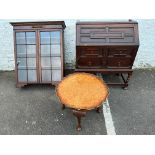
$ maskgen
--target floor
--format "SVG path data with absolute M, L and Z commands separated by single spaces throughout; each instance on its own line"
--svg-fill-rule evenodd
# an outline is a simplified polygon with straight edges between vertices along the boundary
M 70 109 L 61 110 L 61 106 L 55 94 L 55 90 L 54 86 L 46 85 L 29 85 L 23 88 L 15 88 L 15 75 L 13 71 L 9 72 L 0 72 L 0 135 L 41 135 L 79 135 L 83 134 L 90 135 L 106 135 L 110 133 L 111 127 L 107 125 L 107 115 L 103 105 L 103 111 L 99 114 L 94 111 L 88 112 L 86 117 L 82 118 L 82 130 L 79 132 L 75 130 L 76 124 L 76 119 L 73 115 Z M 135 70 L 130 82 L 128 90 L 124 90 L 119 87 L 110 87 L 109 106 L 109 115 L 112 119 L 112 127 L 115 131 L 116 134 L 120 135 L 155 134 L 155 70 Z M 119 78 L 114 76 L 114 79 Z
M 62 135 L 73 134 L 71 135 L 80 134 L 101 134 L 105 135 L 107 133 L 105 127 L 103 113 L 99 114 L 95 111 L 91 111 L 87 113 L 87 117 L 82 119 L 82 125 L 83 129 L 79 132 L 75 130 L 76 126 L 76 119 L 72 113 L 70 109 L 61 110 L 61 105 L 55 95 L 55 87 L 47 85 L 29 85 L 23 88 L 15 88 L 15 77 L 14 72 L 2 72 L 0 75 L 0 134 L 17 134 L 28 135 L 26 134 L 34 135 L 38 135 L 42 134 L 51 135 L 51 134 Z
M 130 82 L 129 89 L 125 90 L 117 88 L 111 88 L 110 90 L 110 94 L 109 101 L 112 115 L 116 132 L 116 134 L 123 135 L 125 134 L 130 135 L 147 135 L 154 135 L 155 133 L 155 70 L 137 70 L 133 73 L 133 77 L 132 77 Z

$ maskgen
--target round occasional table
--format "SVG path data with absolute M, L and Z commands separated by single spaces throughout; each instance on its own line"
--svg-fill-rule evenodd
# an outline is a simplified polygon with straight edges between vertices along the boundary
M 106 99 L 107 98 L 109 93 L 108 88 L 104 81 L 98 77 L 92 74 L 86 73 L 75 73 L 67 76 L 57 85 L 56 89 L 56 93 L 59 99 L 62 104 L 62 109 L 65 109 L 65 107 L 71 108 L 73 112 L 73 113 L 77 118 L 78 123 L 77 128 L 77 130 L 81 130 L 81 117 L 85 116 L 87 111 L 89 110 L 96 109 L 96 110 L 99 114 L 100 109 L 99 109 L 102 104 Z

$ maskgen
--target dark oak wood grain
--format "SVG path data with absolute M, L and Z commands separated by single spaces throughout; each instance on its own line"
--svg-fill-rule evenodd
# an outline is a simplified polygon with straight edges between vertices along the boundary
M 76 27 L 76 67 L 75 71 L 90 72 L 96 73 L 115 74 L 121 73 L 124 74 L 131 74 L 133 70 L 132 69 L 133 64 L 139 47 L 138 22 L 130 20 L 127 22 L 77 22 Z M 128 86 L 129 78 L 125 79 L 123 79 L 124 83 L 123 82 L 123 87 L 127 87 Z M 113 84 L 116 85 L 117 83 Z

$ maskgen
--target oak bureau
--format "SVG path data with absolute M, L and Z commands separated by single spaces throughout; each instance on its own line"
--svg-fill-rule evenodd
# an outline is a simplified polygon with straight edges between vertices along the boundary
M 123 81 L 123 83 L 108 83 L 110 84 L 117 85 L 121 85 L 124 87 L 122 88 L 127 88 L 129 79 L 133 72 L 132 67 L 138 50 L 139 44 L 138 25 L 139 24 L 135 21 L 130 20 L 126 22 L 77 22 L 76 25 L 76 67 L 75 71 L 78 72 L 102 73 L 105 74 L 116 74 L 121 76 Z M 126 75 L 128 76 L 123 76 Z

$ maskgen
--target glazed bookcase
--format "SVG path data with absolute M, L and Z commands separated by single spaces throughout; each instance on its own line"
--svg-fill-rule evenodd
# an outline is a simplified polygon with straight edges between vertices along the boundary
M 52 84 L 54 85 L 58 83 L 63 78 L 64 74 L 63 72 L 64 68 L 64 44 L 63 46 L 64 38 L 63 40 L 65 25 L 64 21 L 49 21 L 47 22 L 18 22 L 10 23 L 13 27 L 14 31 L 14 47 L 15 63 L 16 81 L 16 85 L 17 87 L 21 87 L 28 84 Z

